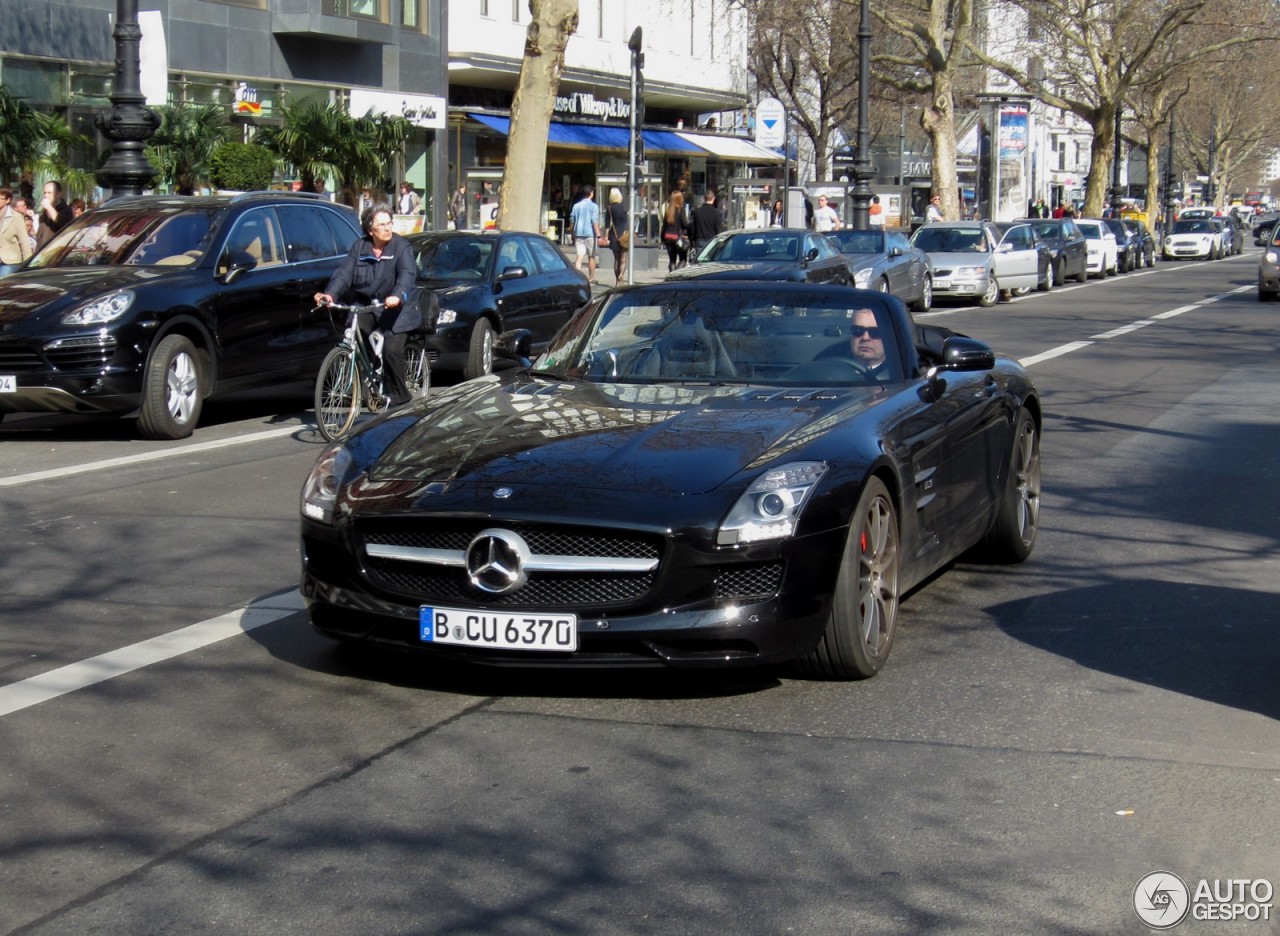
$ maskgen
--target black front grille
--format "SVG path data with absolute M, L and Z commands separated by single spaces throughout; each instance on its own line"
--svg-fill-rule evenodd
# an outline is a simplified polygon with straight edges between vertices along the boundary
M 783 562 L 772 562 L 732 567 L 722 572 L 715 579 L 715 598 L 721 600 L 760 600 L 775 596 L 782 581 L 783 571 Z
M 28 371 L 40 369 L 45 366 L 43 361 L 36 352 L 23 348 L 16 348 L 0 347 L 0 371 L 11 373 L 21 371 Z
M 50 364 L 59 370 L 68 371 L 97 371 L 106 365 L 114 354 L 117 346 L 116 340 L 113 336 L 105 335 L 99 338 L 70 340 L 45 348 L 45 354 Z
M 413 604 L 438 604 L 461 603 L 469 606 L 546 608 L 569 607 L 599 612 L 638 602 L 649 592 L 657 578 L 657 568 L 646 572 L 593 571 L 573 572 L 533 572 L 522 587 L 503 595 L 488 594 L 471 585 L 463 568 L 366 555 L 368 575 L 372 584 Z M 445 550 L 464 553 L 475 536 L 485 528 L 499 526 L 519 534 L 534 554 L 625 559 L 661 560 L 663 541 L 659 536 L 623 531 L 603 531 L 587 528 L 494 523 L 481 521 L 452 523 L 380 520 L 363 523 L 357 534 L 362 544 Z

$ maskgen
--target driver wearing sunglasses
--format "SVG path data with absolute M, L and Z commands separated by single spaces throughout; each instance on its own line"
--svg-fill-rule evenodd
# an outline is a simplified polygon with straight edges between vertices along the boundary
M 884 379 L 882 373 L 885 360 L 885 351 L 884 344 L 875 314 L 871 309 L 858 309 L 854 314 L 850 343 L 852 353 L 856 361 L 868 369 L 869 373 L 878 379 Z

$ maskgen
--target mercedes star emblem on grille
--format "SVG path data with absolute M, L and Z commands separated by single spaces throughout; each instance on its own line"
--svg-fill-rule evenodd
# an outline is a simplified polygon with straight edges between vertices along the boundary
M 492 594 L 505 594 L 522 586 L 528 580 L 525 568 L 532 554 L 525 540 L 515 532 L 502 529 L 487 529 L 474 536 L 467 548 L 465 558 L 468 579 L 474 587 Z

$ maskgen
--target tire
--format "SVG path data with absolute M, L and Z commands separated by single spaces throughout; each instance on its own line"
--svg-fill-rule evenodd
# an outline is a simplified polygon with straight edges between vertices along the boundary
M 1086 283 L 1089 277 L 1087 264 L 1082 266 L 1081 271 L 1077 275 L 1075 280 L 1079 283 Z
M 1046 270 L 1046 276 L 1044 281 L 1037 284 L 1037 290 L 1041 292 L 1048 292 L 1055 286 L 1055 266 L 1051 261 Z
M 405 364 L 406 384 L 410 394 L 415 400 L 427 397 L 430 389 L 431 373 L 430 361 L 422 337 L 412 337 L 406 342 L 405 353 Z
M 888 294 L 890 291 L 889 281 L 882 276 L 877 283 L 876 290 L 884 294 Z
M 929 311 L 932 305 L 932 280 L 930 276 L 926 275 L 923 279 L 921 287 L 921 296 L 911 304 L 911 311 L 916 314 L 922 314 Z
M 341 347 L 335 347 L 328 353 L 318 373 L 314 394 L 314 403 L 317 429 L 324 439 L 334 441 L 345 437 L 350 431 L 360 410 L 361 400 L 361 382 L 356 378 L 354 357 L 350 351 Z
M 467 362 L 464 368 L 464 379 L 470 379 L 489 374 L 493 371 L 494 345 L 494 335 L 492 326 L 487 318 L 479 318 L 474 326 L 471 337 Z
M 1007 479 L 994 522 L 979 550 L 987 560 L 1004 563 L 1021 563 L 1029 557 L 1034 547 L 1037 534 L 1041 481 L 1039 435 L 1032 415 L 1023 408 L 1016 421 Z
M 148 364 L 143 387 L 142 403 L 137 422 L 140 433 L 146 438 L 173 440 L 189 437 L 198 423 L 205 394 L 204 378 L 194 345 L 183 335 L 171 334 L 162 339 L 155 348 Z
M 986 308 L 994 306 L 999 301 L 1000 291 L 998 282 L 993 275 L 989 280 L 987 290 L 979 297 L 978 302 L 979 306 Z
M 1052 265 L 1052 286 L 1057 287 L 1065 285 L 1065 263 L 1058 261 L 1054 261 Z
M 874 676 L 883 666 L 889 655 L 896 629 L 899 595 L 900 540 L 895 506 L 887 488 L 879 479 L 873 477 L 867 482 L 851 520 L 850 529 L 835 586 L 830 613 L 818 645 L 799 663 L 803 671 L 823 678 L 858 679 Z

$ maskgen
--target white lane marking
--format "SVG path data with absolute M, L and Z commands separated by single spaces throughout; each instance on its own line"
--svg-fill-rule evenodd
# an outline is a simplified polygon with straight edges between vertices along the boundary
M 1250 285 L 1235 288 L 1224 293 L 1208 297 L 1191 304 L 1153 315 L 1150 319 L 1139 320 L 1096 335 L 1090 336 L 1090 340 L 1072 342 L 1020 360 L 1020 364 L 1025 368 L 1040 362 L 1065 355 L 1089 346 L 1095 342 L 1125 335 L 1147 326 L 1157 324 L 1157 320 L 1168 319 L 1184 313 L 1204 308 L 1208 304 L 1220 301 L 1240 293 L 1250 291 L 1256 287 Z
M 1022 367 L 1027 367 L 1033 364 L 1077 351 L 1092 344 L 1092 341 L 1079 341 L 1069 343 L 1021 360 Z
M 0 688 L 0 717 L 171 658 L 184 654 L 281 619 L 302 610 L 304 606 L 298 589 L 263 599 L 244 608 L 87 659 L 58 668 Z
M 295 425 L 222 439 L 184 445 L 59 468 L 0 478 L 0 487 L 8 487 L 40 481 L 62 478 L 84 473 L 213 450 L 295 434 L 306 426 Z

